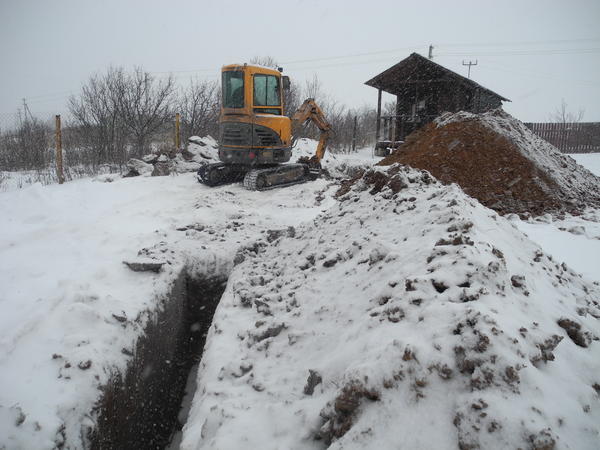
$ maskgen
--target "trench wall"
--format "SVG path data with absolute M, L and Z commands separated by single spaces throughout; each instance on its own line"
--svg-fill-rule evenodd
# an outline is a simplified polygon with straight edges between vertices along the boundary
M 162 309 L 157 312 L 155 319 L 148 322 L 144 333 L 137 341 L 134 353 L 124 373 L 115 373 L 103 388 L 101 397 L 95 408 L 97 424 L 87 437 L 91 449 L 164 449 L 173 431 L 182 425 L 177 420 L 190 368 L 199 361 L 205 340 L 205 336 L 212 322 L 213 314 L 226 286 L 226 278 L 192 278 L 184 271 L 175 282 L 169 296 L 163 302 Z

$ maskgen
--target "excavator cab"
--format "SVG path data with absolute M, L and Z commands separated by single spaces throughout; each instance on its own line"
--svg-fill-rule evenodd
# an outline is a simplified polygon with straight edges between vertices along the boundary
M 291 157 L 291 119 L 283 115 L 283 78 L 279 71 L 263 67 L 244 64 L 245 65 L 230 65 L 222 67 L 222 102 L 220 116 L 220 136 L 219 159 L 225 163 L 255 166 L 288 162 Z

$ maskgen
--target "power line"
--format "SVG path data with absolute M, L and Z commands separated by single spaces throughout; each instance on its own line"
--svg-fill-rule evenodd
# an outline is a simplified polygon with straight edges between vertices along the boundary
M 425 44 L 421 46 L 415 46 L 369 52 L 347 54 L 341 55 L 307 59 L 288 61 L 281 61 L 282 65 L 298 64 L 310 62 L 328 61 L 338 59 L 367 56 L 411 50 L 427 47 Z M 153 71 L 149 73 L 156 74 L 183 73 L 206 72 L 210 71 L 211 72 L 215 70 L 214 68 L 204 68 L 200 69 L 195 69 L 171 71 Z
M 31 100 L 31 98 L 27 96 L 27 101 L 30 103 L 36 103 L 34 104 L 52 102 L 58 100 L 69 98 L 72 94 L 68 95 L 62 95 L 48 96 L 48 97 Z
M 594 42 L 600 41 L 600 37 L 593 38 L 562 39 L 549 40 L 527 41 L 490 42 L 484 43 L 479 42 L 471 43 L 462 43 L 438 44 L 438 46 L 445 47 L 466 47 L 505 46 L 509 46 L 513 45 L 517 46 L 526 45 L 541 45 L 552 44 L 571 43 Z
M 339 55 L 335 55 L 324 57 L 305 59 L 286 61 L 282 61 L 281 64 L 289 65 L 300 64 L 310 62 L 329 61 L 339 59 L 351 58 L 401 52 L 428 48 L 428 44 L 416 44 L 411 46 L 384 50 Z M 436 44 L 437 47 L 472 47 L 526 45 L 539 45 L 565 43 L 588 42 L 600 42 L 600 37 L 596 38 L 588 38 L 536 41 L 525 41 L 517 42 L 513 41 L 501 42 L 483 43 L 477 42 L 473 43 L 453 44 Z M 526 50 L 521 51 L 517 50 L 502 51 L 498 52 L 478 53 L 483 56 L 505 54 L 520 54 L 527 55 L 542 54 L 558 52 L 575 52 L 588 53 L 600 51 L 600 47 L 591 49 L 556 49 Z M 205 72 L 214 71 L 214 68 L 201 68 L 199 69 L 194 69 L 171 71 L 154 71 L 149 73 L 157 74 Z M 446 52 L 439 55 L 467 56 L 476 54 L 461 52 Z
M 436 54 L 436 57 L 441 56 L 520 56 L 543 55 L 578 54 L 593 53 L 600 52 L 600 48 L 590 48 L 586 49 L 549 49 L 518 51 L 508 51 L 481 53 L 473 52 L 448 52 Z M 293 70 L 297 71 L 324 68 L 367 64 L 373 62 L 378 62 L 389 61 L 389 57 L 372 59 L 360 61 L 346 61 L 336 62 L 329 64 L 292 67 Z M 300 61 L 304 62 L 315 61 L 313 62 L 326 61 L 351 57 L 348 55 L 343 56 L 322 58 L 317 58 L 310 60 L 300 60 L 293 62 L 281 62 L 287 65 L 294 63 L 300 64 Z M 149 72 L 153 74 L 175 74 L 180 73 L 213 72 L 218 69 L 214 68 L 212 69 L 205 69 L 165 72 Z M 398 50 L 388 50 L 379 52 L 361 53 L 362 56 L 386 53 L 396 51 Z M 409 49 L 414 50 L 414 48 Z
M 600 47 L 595 47 L 593 48 L 563 49 L 541 49 L 517 51 L 512 50 L 489 52 L 443 52 L 438 54 L 438 56 L 521 56 L 544 55 L 578 54 L 596 53 L 600 51 Z
M 394 49 L 359 53 L 342 55 L 325 57 L 292 61 L 282 62 L 282 64 L 292 64 L 308 62 L 314 62 L 327 60 L 348 58 L 350 57 L 354 57 L 369 56 L 378 54 L 393 53 L 402 51 L 413 50 L 420 48 L 427 48 L 427 43 L 422 45 L 417 45 L 409 47 L 398 48 Z
M 361 58 L 367 56 L 390 54 L 427 48 L 426 44 L 390 49 L 306 59 L 287 61 L 281 63 L 288 65 L 300 65 L 292 69 L 298 71 L 367 64 L 371 63 L 389 61 L 391 55 L 384 58 L 369 59 L 360 61 L 340 61 L 327 64 L 307 65 L 305 63 L 339 60 L 350 58 Z M 465 56 L 521 56 L 544 55 L 587 54 L 600 52 L 600 47 L 590 47 L 588 48 L 560 48 L 520 50 L 507 50 L 468 52 L 443 52 L 436 54 L 436 57 Z M 453 47 L 483 47 L 537 45 L 600 42 L 600 37 L 595 38 L 559 39 L 540 41 L 522 41 L 461 43 L 436 44 L 436 48 Z M 28 102 L 37 103 L 49 102 L 66 98 L 75 92 L 72 90 L 27 97 Z M 152 71 L 148 73 L 171 75 L 175 78 L 179 78 L 186 74 L 215 73 L 218 68 L 209 68 L 169 71 Z
M 167 71 L 151 71 L 148 73 L 155 74 L 166 74 L 183 73 L 204 72 L 212 72 L 216 69 L 214 68 L 205 68 L 201 69 L 193 69 L 187 70 Z
M 520 69 L 514 69 L 505 67 L 494 63 L 487 62 L 479 67 L 492 71 L 499 71 L 523 77 L 560 81 L 582 86 L 593 86 L 595 87 L 600 86 L 600 82 L 596 82 L 588 80 L 579 80 L 570 78 L 568 79 L 549 75 L 545 73 Z
M 72 94 L 73 92 L 73 90 L 70 90 L 66 91 L 62 91 L 53 93 L 43 94 L 44 95 L 28 96 L 27 99 L 30 100 L 46 97 L 60 95 L 68 94 Z

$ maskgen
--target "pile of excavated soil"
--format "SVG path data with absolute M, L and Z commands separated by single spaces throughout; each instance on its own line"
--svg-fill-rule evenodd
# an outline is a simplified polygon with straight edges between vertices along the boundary
M 481 114 L 474 114 L 465 112 L 447 113 L 409 136 L 401 148 L 379 163 L 389 165 L 397 162 L 428 171 L 443 183 L 457 183 L 468 194 L 501 214 L 512 213 L 537 216 L 545 213 L 560 214 L 566 212 L 579 215 L 587 206 L 600 206 L 600 179 L 533 133 L 519 121 L 500 109 Z
M 600 288 L 564 265 L 560 265 L 505 219 L 467 195 L 456 185 L 442 185 L 426 172 L 399 165 L 369 169 L 335 203 L 316 218 L 292 229 L 273 232 L 241 248 L 210 328 L 198 373 L 198 386 L 183 434 L 181 450 L 253 448 L 310 450 L 419 449 L 518 449 L 539 450 L 598 449 L 600 430 Z

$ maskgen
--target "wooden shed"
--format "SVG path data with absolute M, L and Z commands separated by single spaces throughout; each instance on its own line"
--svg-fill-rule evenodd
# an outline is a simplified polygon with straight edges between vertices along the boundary
M 410 56 L 364 83 L 378 89 L 377 124 L 376 132 L 377 148 L 397 147 L 408 134 L 429 122 L 444 112 L 467 111 L 477 113 L 500 107 L 503 101 L 509 100 L 469 79 L 458 74 L 416 53 L 412 53 Z M 395 95 L 397 99 L 395 115 L 381 116 L 381 105 L 382 91 Z M 383 120 L 383 135 L 380 131 Z

